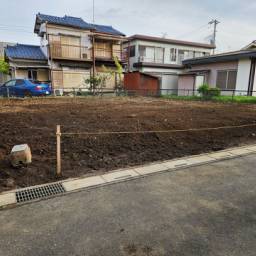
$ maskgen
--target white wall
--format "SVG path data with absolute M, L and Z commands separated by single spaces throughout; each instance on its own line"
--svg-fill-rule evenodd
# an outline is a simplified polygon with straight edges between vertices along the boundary
M 240 95 L 246 95 L 248 90 L 249 81 L 251 65 L 251 60 L 249 59 L 241 59 L 240 61 L 239 59 L 238 68 L 237 79 L 236 86 L 236 90 L 242 90 L 245 92 L 241 93 L 238 92 L 235 94 Z
M 171 48 L 175 48 L 179 50 L 187 50 L 201 52 L 205 52 L 211 54 L 212 49 L 208 49 L 203 47 L 189 46 L 170 43 L 168 43 L 152 42 L 140 40 L 135 40 L 131 42 L 130 41 L 130 46 L 135 46 L 136 50 L 136 54 L 135 57 L 131 57 L 129 61 L 130 61 L 130 70 L 139 70 L 133 67 L 134 62 L 135 63 L 137 63 L 140 56 L 139 55 L 139 45 L 148 46 L 159 47 L 164 48 L 164 64 L 178 64 L 178 54 L 177 56 L 177 60 L 176 62 L 172 62 L 170 58 L 170 52 Z M 128 47 L 128 43 L 127 43 L 123 45 L 124 49 L 126 47 Z

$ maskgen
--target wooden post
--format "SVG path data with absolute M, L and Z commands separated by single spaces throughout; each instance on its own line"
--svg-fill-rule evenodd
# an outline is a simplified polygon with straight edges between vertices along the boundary
M 61 132 L 60 125 L 57 125 L 56 134 L 57 143 L 56 146 L 57 152 L 56 156 L 57 160 L 57 164 L 56 173 L 57 177 L 60 177 L 61 175 Z

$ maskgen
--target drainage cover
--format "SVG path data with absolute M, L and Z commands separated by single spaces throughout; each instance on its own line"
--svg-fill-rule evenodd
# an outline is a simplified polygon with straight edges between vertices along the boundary
M 47 197 L 54 195 L 60 194 L 65 192 L 65 190 L 61 183 L 58 183 L 54 184 L 46 185 L 39 187 L 21 190 L 16 192 L 16 197 L 17 203 L 24 202 Z

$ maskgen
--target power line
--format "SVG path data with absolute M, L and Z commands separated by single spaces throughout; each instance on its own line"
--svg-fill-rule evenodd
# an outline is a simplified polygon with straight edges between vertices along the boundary
M 199 31 L 206 27 L 208 27 L 209 24 L 205 24 L 201 26 L 200 27 L 189 32 L 183 34 L 177 37 L 178 38 L 182 38 L 186 36 Z

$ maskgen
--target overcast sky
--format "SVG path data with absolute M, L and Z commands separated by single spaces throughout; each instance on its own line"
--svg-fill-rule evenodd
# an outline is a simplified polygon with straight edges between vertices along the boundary
M 101 24 L 111 25 L 127 35 L 138 34 L 142 34 L 156 36 L 161 36 L 165 33 L 167 38 L 204 42 L 206 37 L 212 33 L 212 27 L 206 24 L 212 19 L 217 19 L 221 22 L 218 26 L 217 42 L 218 52 L 238 49 L 250 43 L 251 41 L 256 40 L 256 28 L 255 24 L 256 2 L 255 0 L 183 0 L 129 0 L 125 1 L 119 0 L 95 0 L 95 22 Z M 0 31 L 0 41 L 6 41 L 33 44 L 39 44 L 39 40 L 33 33 L 35 18 L 36 13 L 40 12 L 46 14 L 61 16 L 67 15 L 81 17 L 86 21 L 92 22 L 92 0 L 45 0 L 41 1 L 33 0 L 1 0 Z

